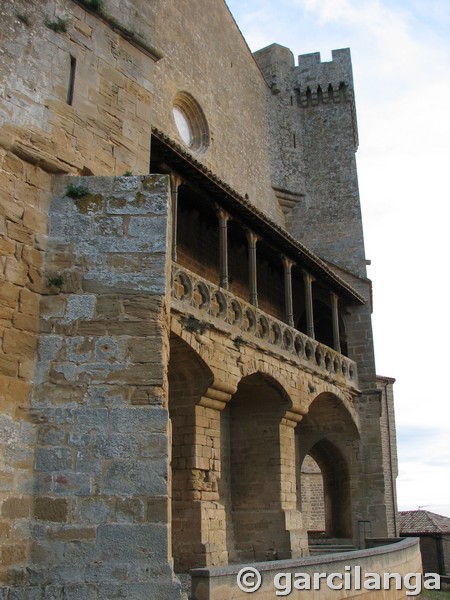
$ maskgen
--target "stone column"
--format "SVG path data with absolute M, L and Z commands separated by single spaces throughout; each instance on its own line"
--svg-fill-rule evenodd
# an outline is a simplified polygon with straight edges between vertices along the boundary
M 253 305 L 257 307 L 258 306 L 257 285 L 257 273 L 256 250 L 256 246 L 259 236 L 253 232 L 247 229 L 247 234 L 249 257 L 249 302 Z
M 171 243 L 171 257 L 172 261 L 176 262 L 177 258 L 177 224 L 178 202 L 178 189 L 182 182 L 181 178 L 176 175 L 172 174 L 170 175 L 171 191 L 171 206 L 172 220 Z
M 305 299 L 307 327 L 307 331 L 306 332 L 309 337 L 315 339 L 314 324 L 313 306 L 312 289 L 312 284 L 315 278 L 309 273 L 303 270 L 303 275 L 305 286 Z
M 294 411 L 287 411 L 280 423 L 280 467 L 282 492 L 281 497 L 281 506 L 284 513 L 285 525 L 285 530 L 289 536 L 290 553 L 286 558 L 295 558 L 308 555 L 308 543 L 307 532 L 304 528 L 302 515 L 298 508 L 299 503 L 297 496 L 297 476 L 295 437 L 295 429 L 303 417 L 306 411 L 300 410 L 298 408 Z
M 187 391 L 188 397 L 180 398 L 181 406 L 177 406 L 172 417 L 175 443 L 172 466 L 174 478 L 173 492 L 174 496 L 173 522 L 176 550 L 174 554 L 175 568 L 184 572 L 192 568 L 224 564 L 228 562 L 225 506 L 220 502 L 219 483 L 221 476 L 221 412 L 237 389 L 235 385 L 215 379 L 198 400 Z
M 228 221 L 231 217 L 226 211 L 218 207 L 217 212 L 219 223 L 220 247 L 220 263 L 219 267 L 220 273 L 219 286 L 227 290 L 229 286 L 228 275 L 228 255 L 227 232 L 227 225 Z
M 282 259 L 284 271 L 284 283 L 285 305 L 285 311 L 286 321 L 288 325 L 292 327 L 294 326 L 293 309 L 292 282 L 292 267 L 295 263 L 290 259 L 283 255 L 282 254 Z
M 333 337 L 333 347 L 337 352 L 341 353 L 340 337 L 339 332 L 338 304 L 339 299 L 337 295 L 332 291 L 330 294 L 332 313 Z

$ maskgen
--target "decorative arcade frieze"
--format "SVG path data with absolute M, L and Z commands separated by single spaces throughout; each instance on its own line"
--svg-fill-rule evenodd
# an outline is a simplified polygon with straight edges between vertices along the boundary
M 210 326 L 229 334 L 238 348 L 242 343 L 253 344 L 267 352 L 279 355 L 300 365 L 306 370 L 317 374 L 331 382 L 357 390 L 358 384 L 356 363 L 338 352 L 299 331 L 231 293 L 183 267 L 172 262 L 172 310 L 185 315 L 185 326 L 203 333 Z

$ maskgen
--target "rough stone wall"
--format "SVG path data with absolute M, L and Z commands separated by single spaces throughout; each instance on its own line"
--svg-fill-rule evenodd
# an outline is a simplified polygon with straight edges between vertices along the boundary
M 299 64 L 295 66 L 291 51 L 275 44 L 255 54 L 273 93 L 268 97 L 272 154 L 271 167 L 272 184 L 288 193 L 295 201 L 287 216 L 287 225 L 292 234 L 321 257 L 361 276 L 365 276 L 365 256 L 356 169 L 355 154 L 358 145 L 353 93 L 353 79 L 349 49 L 333 50 L 331 62 L 321 62 L 319 53 L 299 56 Z
M 3 571 L 16 563 L 26 560 L 30 550 L 26 523 L 32 511 L 32 482 L 31 473 L 34 457 L 35 432 L 29 415 L 31 390 L 36 357 L 40 294 L 46 280 L 43 273 L 44 254 L 46 243 L 48 197 L 51 186 L 51 177 L 41 169 L 22 160 L 10 152 L 0 147 L 0 418 L 0 548 L 1 556 L 0 581 L 3 581 Z
M 302 138 L 307 175 L 306 179 L 307 195 L 305 203 L 296 210 L 292 217 L 292 233 L 320 256 L 363 277 L 366 273 L 363 235 L 356 168 L 355 154 L 358 144 L 353 99 L 353 82 L 349 49 L 332 51 L 333 62 L 321 63 L 319 53 L 299 56 L 299 63 L 294 76 L 301 92 L 301 106 Z M 307 95 L 308 86 L 311 91 L 311 98 Z M 317 90 L 321 85 L 322 95 Z M 328 91 L 331 84 L 333 91 Z M 318 229 L 322 235 L 317 236 Z
M 172 114 L 173 100 L 178 92 L 189 92 L 201 106 L 209 126 L 210 146 L 205 152 L 194 154 L 196 158 L 243 195 L 247 194 L 253 203 L 283 225 L 284 220 L 270 186 L 269 144 L 267 133 L 266 102 L 267 85 L 223 0 L 215 2 L 212 10 L 210 0 L 184 0 L 169 3 L 160 1 L 154 4 L 154 10 L 162 15 L 154 42 L 166 57 L 156 65 L 155 76 L 154 117 L 154 124 L 172 138 L 182 144 Z
M 173 98 L 179 90 L 191 92 L 204 109 L 210 129 L 211 147 L 195 157 L 282 224 L 284 220 L 270 185 L 284 189 L 298 200 L 288 216 L 292 232 L 326 258 L 357 274 L 341 272 L 369 301 L 356 183 L 350 61 L 346 51 L 335 52 L 332 63 L 321 63 L 318 54 L 303 58 L 295 68 L 288 50 L 280 48 L 260 55 L 262 68 L 275 78 L 267 86 L 222 0 L 142 3 L 131 0 L 108 0 L 106 16 L 93 13 L 71 0 L 5 0 L 0 7 L 0 225 L 1 241 L 0 450 L 1 574 L 5 594 L 27 597 L 45 585 L 53 597 L 87 597 L 112 598 L 115 594 L 141 598 L 151 584 L 161 600 L 176 593 L 171 581 L 168 486 L 169 434 L 167 407 L 168 312 L 166 283 L 169 279 L 167 249 L 167 182 L 164 178 L 71 180 L 90 187 L 88 196 L 70 200 L 59 183 L 54 189 L 56 199 L 51 205 L 52 175 L 60 173 L 106 175 L 148 172 L 151 128 L 154 124 L 179 141 L 171 111 Z M 195 554 L 215 564 L 227 561 L 226 505 L 220 503 L 220 411 L 214 403 L 219 396 L 222 409 L 242 377 L 260 371 L 281 381 L 300 417 L 320 391 L 337 394 L 358 425 L 362 442 L 352 445 L 354 533 L 359 519 L 374 520 L 373 535 L 386 536 L 388 495 L 380 426 L 381 396 L 376 387 L 369 304 L 352 308 L 347 316 L 349 356 L 357 361 L 362 394 L 356 400 L 348 390 L 305 371 L 300 378 L 298 365 L 247 344 L 240 349 L 224 332 L 192 335 L 191 343 L 215 373 L 209 405 L 191 407 L 188 439 L 178 437 L 178 448 L 191 444 L 183 469 L 191 476 L 186 493 L 199 500 L 195 514 L 200 532 Z M 301 515 L 296 511 L 293 420 L 280 424 L 281 506 L 294 553 L 303 549 Z M 241 266 L 232 291 L 248 289 L 245 243 L 230 262 Z M 316 82 L 333 82 L 333 102 L 319 98 Z M 155 70 L 151 44 L 165 53 Z M 68 102 L 71 69 L 75 66 L 73 102 Z M 272 311 L 281 296 L 268 296 L 267 311 Z M 65 31 L 48 27 L 68 18 Z M 117 18 L 122 33 L 110 25 Z M 50 242 L 46 218 L 51 213 Z M 341 79 L 349 88 L 339 91 Z
M 306 169 L 304 155 L 305 150 L 302 135 L 302 128 L 299 89 L 293 85 L 293 74 L 295 70 L 294 57 L 289 49 L 277 44 L 273 44 L 254 53 L 254 55 L 266 79 L 271 92 L 267 96 L 269 123 L 271 170 L 271 180 L 273 187 L 288 193 L 298 202 L 306 195 Z M 291 211 L 288 211 L 287 226 L 291 224 Z
M 301 467 L 301 507 L 305 528 L 309 531 L 325 531 L 324 501 L 323 478 L 319 467 L 312 457 L 308 455 L 305 458 Z
M 168 329 L 167 281 L 169 272 L 168 249 L 168 180 L 167 176 L 109 178 L 69 178 L 57 182 L 50 210 L 50 226 L 46 265 L 49 278 L 61 277 L 42 301 L 38 352 L 31 404 L 25 416 L 32 423 L 36 446 L 28 461 L 28 478 L 21 486 L 34 496 L 32 500 L 7 498 L 2 504 L 2 516 L 23 517 L 16 528 L 29 535 L 27 556 L 16 552 L 14 564 L 3 571 L 3 582 L 14 587 L 14 594 L 27 593 L 22 586 L 51 590 L 54 598 L 79 598 L 144 597 L 151 590 L 160 598 L 176 598 L 179 592 L 171 576 L 169 508 L 169 437 L 167 393 Z M 85 188 L 88 193 L 73 199 L 63 191 L 68 183 Z M 29 526 L 24 519 L 31 516 Z
M 1 7 L 1 31 L 2 51 L 0 58 L 0 145 L 53 173 L 70 173 L 103 175 L 122 174 L 129 169 L 134 173 L 148 173 L 150 146 L 153 60 L 118 33 L 114 32 L 104 20 L 70 0 L 46 0 L 42 1 L 6 0 Z M 72 56 L 76 61 L 73 100 L 70 106 L 68 99 Z M 65 22 L 67 31 L 55 32 L 47 25 L 57 23 L 59 18 Z M 127 16 L 124 22 L 128 27 L 134 27 Z M 144 27 L 139 19 L 139 31 Z

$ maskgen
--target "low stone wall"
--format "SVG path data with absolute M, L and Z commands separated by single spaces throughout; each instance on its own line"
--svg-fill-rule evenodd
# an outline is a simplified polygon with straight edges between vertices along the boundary
M 233 565 L 191 570 L 193 600 L 271 600 L 285 596 L 292 600 L 303 598 L 306 592 L 309 598 L 320 600 L 363 597 L 367 600 L 378 598 L 399 600 L 413 594 L 416 587 L 422 583 L 418 578 L 405 579 L 406 574 L 422 572 L 418 538 L 407 538 L 396 543 L 360 551 L 292 560 L 255 563 L 251 565 Z M 248 579 L 241 576 L 241 587 L 237 583 L 242 569 L 248 570 L 256 568 L 261 577 L 261 586 L 250 595 L 252 585 L 256 583 L 257 573 L 250 574 Z M 399 574 L 402 589 L 396 589 L 396 582 L 393 577 L 385 586 L 384 577 L 386 573 Z M 381 587 L 376 585 L 376 574 L 381 575 Z M 247 592 L 240 588 L 247 585 Z

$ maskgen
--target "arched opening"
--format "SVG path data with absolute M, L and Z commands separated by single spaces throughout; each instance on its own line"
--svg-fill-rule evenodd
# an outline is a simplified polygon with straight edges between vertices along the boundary
M 323 477 L 320 467 L 310 454 L 307 454 L 304 459 L 300 468 L 301 513 L 304 527 L 309 535 L 319 535 L 324 534 L 326 529 L 325 524 L 324 492 Z
M 326 439 L 322 439 L 311 448 L 309 453 L 319 467 L 323 478 L 323 499 L 325 532 L 326 536 L 336 538 L 352 538 L 351 514 L 350 479 L 348 467 L 345 460 L 337 447 Z
M 172 431 L 171 487 L 172 539 L 172 550 L 175 572 L 186 572 L 191 568 L 207 565 L 206 552 L 202 544 L 202 500 L 208 493 L 217 492 L 217 478 L 214 472 L 214 464 L 205 456 L 203 461 L 198 460 L 199 421 L 207 409 L 196 405 L 213 380 L 211 371 L 193 349 L 180 338 L 173 333 L 170 340 L 169 383 L 169 409 Z M 219 420 L 217 419 L 217 439 L 219 444 Z M 210 454 L 213 455 L 211 442 Z
M 353 454 L 354 443 L 359 439 L 358 431 L 351 415 L 339 398 L 330 393 L 322 393 L 312 403 L 308 413 L 297 427 L 298 479 L 297 487 L 300 504 L 299 508 L 302 512 L 304 525 L 310 537 L 319 534 L 329 538 L 352 539 L 352 473 L 356 466 Z
M 222 414 L 222 477 L 220 483 L 220 495 L 226 511 L 227 521 L 227 542 L 229 562 L 237 562 L 271 560 L 290 556 L 290 540 L 286 528 L 285 517 L 282 507 L 282 471 L 281 448 L 282 444 L 280 424 L 289 406 L 289 400 L 283 390 L 272 378 L 256 373 L 242 379 L 235 394 Z

